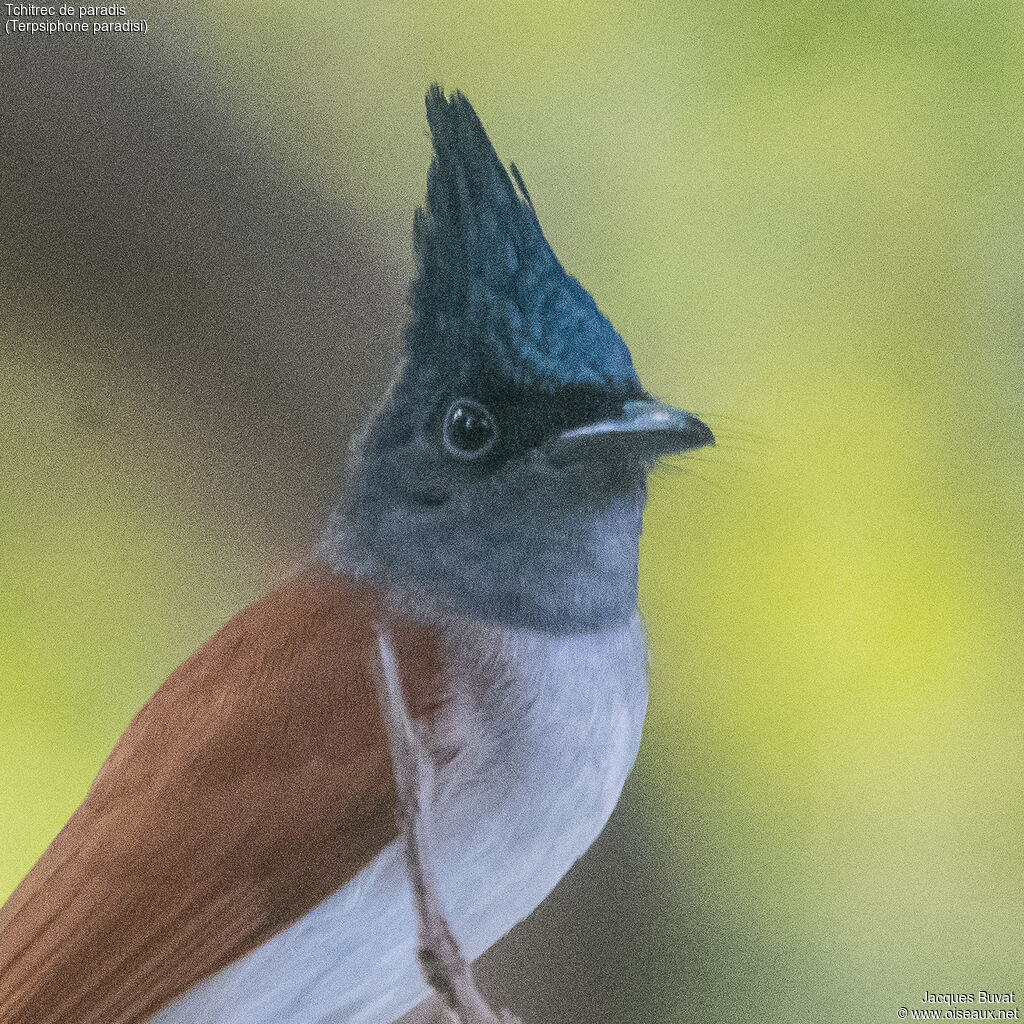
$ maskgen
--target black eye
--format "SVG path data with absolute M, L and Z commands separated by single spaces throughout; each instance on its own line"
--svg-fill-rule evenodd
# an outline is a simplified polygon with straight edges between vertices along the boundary
M 497 440 L 498 432 L 494 419 L 488 410 L 481 404 L 470 399 L 459 399 L 450 406 L 445 416 L 442 431 L 444 447 L 449 454 L 461 459 L 474 459 L 482 456 L 491 450 Z

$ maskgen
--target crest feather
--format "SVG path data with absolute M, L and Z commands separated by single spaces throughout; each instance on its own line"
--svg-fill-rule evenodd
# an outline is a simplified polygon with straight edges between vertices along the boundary
M 460 91 L 448 96 L 435 84 L 426 95 L 426 110 L 435 152 L 428 173 L 426 202 L 414 219 L 414 239 L 419 271 L 412 290 L 413 317 L 406 334 L 411 360 L 442 374 L 494 373 L 511 385 L 549 390 L 562 385 L 589 385 L 618 388 L 638 386 L 628 349 L 579 283 L 565 273 L 546 240 L 519 171 L 513 166 L 512 177 L 500 160 L 476 112 Z

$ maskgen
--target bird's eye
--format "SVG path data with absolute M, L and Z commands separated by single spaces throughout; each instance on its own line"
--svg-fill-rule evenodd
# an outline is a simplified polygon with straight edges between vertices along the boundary
M 497 426 L 490 412 L 478 402 L 463 398 L 455 401 L 448 409 L 443 423 L 442 434 L 445 450 L 454 457 L 466 460 L 482 457 L 493 448 L 498 436 Z

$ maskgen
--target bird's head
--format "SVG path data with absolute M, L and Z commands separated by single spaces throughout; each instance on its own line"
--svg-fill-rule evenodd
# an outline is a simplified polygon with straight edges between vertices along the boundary
M 425 207 L 417 211 L 413 231 L 419 271 L 412 287 L 406 359 L 383 405 L 362 438 L 349 494 L 340 516 L 334 556 L 413 590 L 416 595 L 464 612 L 552 629 L 591 628 L 634 608 L 637 548 L 648 468 L 657 458 L 713 443 L 712 433 L 697 417 L 654 400 L 641 386 L 625 343 L 578 281 L 565 272 L 543 234 L 533 204 L 514 165 L 511 177 L 498 158 L 476 113 L 460 92 L 448 97 L 435 85 L 427 95 L 427 114 L 434 146 Z

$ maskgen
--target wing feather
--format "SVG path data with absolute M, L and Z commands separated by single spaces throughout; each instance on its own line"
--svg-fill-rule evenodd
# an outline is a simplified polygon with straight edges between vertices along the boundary
M 101 769 L 85 800 L 0 912 L 0 1024 L 137 1024 L 204 978 L 251 950 L 294 921 L 348 881 L 396 835 L 395 796 L 386 741 L 374 691 L 376 595 L 371 591 L 317 565 L 241 612 L 166 681 L 137 715 Z M 404 621 L 394 631 L 411 711 L 424 714 L 442 702 L 437 644 L 429 628 Z

